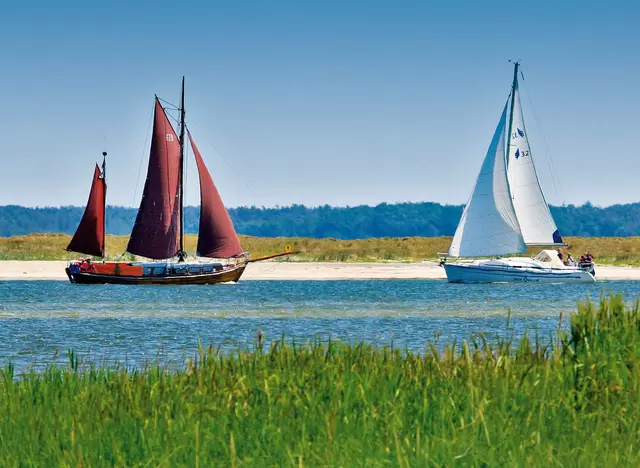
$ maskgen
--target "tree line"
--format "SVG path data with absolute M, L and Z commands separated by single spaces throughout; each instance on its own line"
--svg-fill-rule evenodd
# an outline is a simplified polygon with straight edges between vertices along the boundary
M 381 237 L 406 237 L 415 236 L 432 237 L 453 235 L 462 212 L 463 205 L 445 205 L 430 202 L 389 204 L 384 203 L 374 206 L 334 207 L 330 206 L 310 207 L 299 205 L 272 208 L 256 207 L 241 207 L 229 209 L 229 213 L 238 233 L 261 237 L 293 237 L 334 238 L 348 240 Z M 617 205 L 601 208 L 588 203 L 580 206 L 571 205 L 550 207 L 562 235 L 588 237 L 622 237 L 640 235 L 640 203 Z M 49 232 L 73 234 L 82 215 L 83 208 L 74 206 L 34 208 L 9 205 L 0 207 L 0 237 Z M 124 236 L 130 232 L 138 210 L 132 208 L 108 206 L 106 215 L 107 233 Z M 198 233 L 199 207 L 187 206 L 185 210 L 185 232 Z

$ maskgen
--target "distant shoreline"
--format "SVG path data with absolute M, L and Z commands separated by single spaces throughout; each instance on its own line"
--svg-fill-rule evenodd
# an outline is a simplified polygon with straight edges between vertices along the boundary
M 368 263 L 403 262 L 420 263 L 437 262 L 440 257 L 440 252 L 447 252 L 452 242 L 451 237 L 437 237 L 375 238 L 355 240 L 321 239 L 292 237 L 284 238 L 264 238 L 240 236 L 242 247 L 250 253 L 252 259 L 285 251 L 287 246 L 300 253 L 288 258 L 293 262 L 307 262 Z M 65 250 L 71 238 L 63 234 L 34 234 L 34 235 L 5 238 L 0 237 L 0 261 L 63 261 L 73 260 L 83 255 Z M 588 252 L 593 254 L 598 264 L 608 265 L 640 267 L 640 237 L 620 238 L 580 238 L 566 237 L 567 246 L 564 250 L 575 258 Z M 106 236 L 106 260 L 134 261 L 136 257 L 126 252 L 128 241 L 128 236 Z M 192 255 L 197 249 L 197 235 L 185 235 L 185 250 Z M 541 248 L 531 247 L 525 255 L 534 256 L 538 254 Z
M 376 237 L 437 236 L 452 236 L 463 212 L 463 204 L 450 205 L 445 202 L 406 202 L 392 203 L 382 202 L 374 205 L 340 206 L 306 206 L 298 204 L 276 207 L 237 206 L 227 207 L 237 233 L 261 237 L 289 237 L 293 233 L 300 237 L 323 238 L 361 239 Z M 580 205 L 550 206 L 551 213 L 564 237 L 571 236 L 632 236 L 640 233 L 640 203 L 627 203 L 599 207 L 587 203 Z M 2 236 L 19 236 L 43 232 L 74 232 L 85 206 L 43 207 L 25 207 L 13 205 L 0 206 L 0 217 L 4 222 L 1 227 Z M 139 208 L 107 205 L 106 218 L 107 232 L 117 236 L 129 236 Z M 199 230 L 199 206 L 186 205 L 184 209 L 185 232 L 195 234 Z
M 359 262 L 353 263 L 331 262 L 274 262 L 268 261 L 249 265 L 241 281 L 262 280 L 356 280 L 379 279 L 446 279 L 444 270 L 434 261 L 428 261 L 408 263 L 404 262 Z M 66 261 L 22 261 L 8 260 L 0 262 L 0 281 L 21 280 L 67 280 L 65 272 Z M 596 277 L 600 280 L 640 280 L 640 268 L 620 266 L 596 265 Z

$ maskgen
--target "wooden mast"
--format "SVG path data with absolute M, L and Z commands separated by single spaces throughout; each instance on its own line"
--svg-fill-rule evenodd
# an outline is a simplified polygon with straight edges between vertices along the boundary
M 179 138 L 180 150 L 179 177 L 179 196 L 180 200 L 179 215 L 179 241 L 178 262 L 184 262 L 186 255 L 184 247 L 184 204 L 183 200 L 184 196 L 184 149 L 185 119 L 184 94 L 184 88 L 185 80 L 183 75 L 182 82 L 180 116 L 180 134 Z

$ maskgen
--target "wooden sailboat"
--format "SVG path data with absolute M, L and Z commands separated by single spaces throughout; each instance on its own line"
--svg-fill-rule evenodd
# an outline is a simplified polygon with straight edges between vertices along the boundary
M 155 99 L 154 123 L 147 174 L 141 202 L 126 251 L 151 260 L 144 262 L 99 262 L 82 258 L 70 263 L 65 270 L 71 283 L 160 284 L 207 284 L 238 281 L 249 263 L 294 253 L 290 251 L 251 260 L 242 247 L 232 222 L 202 157 L 190 133 L 186 131 L 194 155 L 199 176 L 201 203 L 199 233 L 196 256 L 198 260 L 188 261 L 184 246 L 183 195 L 185 140 L 184 78 L 183 77 L 180 116 L 180 131 L 178 137 L 157 97 Z M 102 167 L 96 166 L 89 198 L 84 214 L 67 250 L 104 258 L 105 246 L 106 166 L 106 152 L 104 158 Z
M 555 250 L 543 250 L 533 258 L 513 257 L 503 257 L 507 255 L 525 253 L 528 247 L 541 246 L 565 246 L 563 242 L 542 191 L 536 172 L 525 127 L 519 94 L 518 77 L 519 63 L 515 62 L 511 93 L 505 105 L 470 198 L 464 210 L 448 252 L 448 257 L 491 257 L 495 258 L 465 262 L 448 262 L 446 258 L 440 263 L 445 269 L 448 282 L 473 283 L 502 282 L 565 282 L 570 283 L 595 282 L 595 271 L 592 263 L 578 264 L 564 264 Z

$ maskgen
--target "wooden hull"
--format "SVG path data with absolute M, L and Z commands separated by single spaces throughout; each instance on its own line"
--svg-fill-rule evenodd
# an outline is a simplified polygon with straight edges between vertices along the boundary
M 245 263 L 212 272 L 193 274 L 149 275 L 134 275 L 103 273 L 92 271 L 80 271 L 67 267 L 65 270 L 69 279 L 72 283 L 83 284 L 149 284 L 158 285 L 162 284 L 167 285 L 195 285 L 212 284 L 228 282 L 237 282 L 242 275 L 246 267 Z

